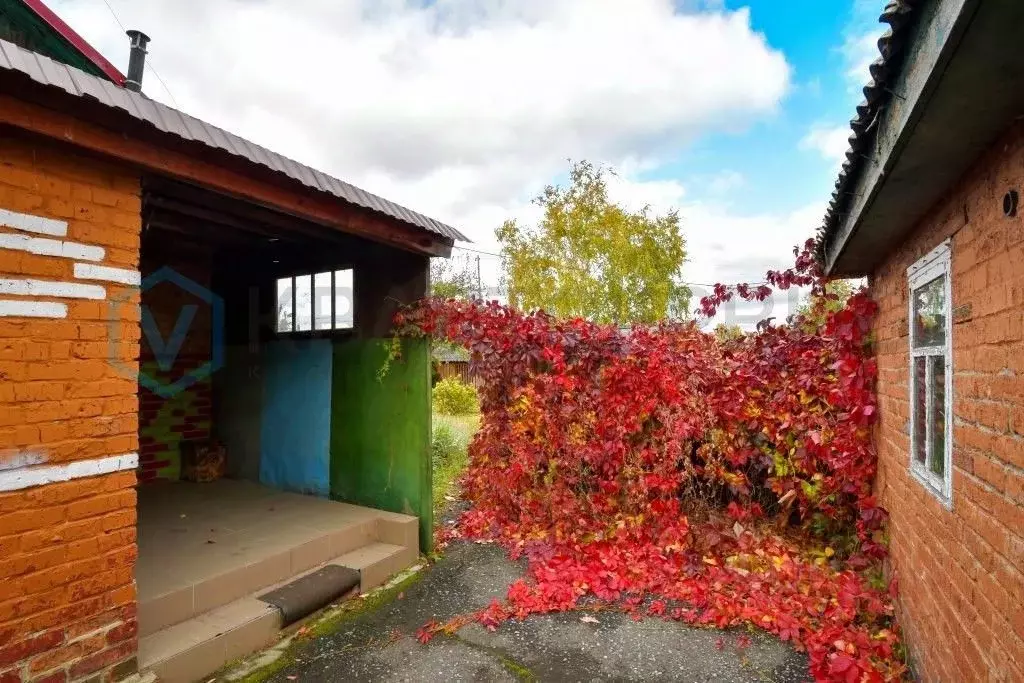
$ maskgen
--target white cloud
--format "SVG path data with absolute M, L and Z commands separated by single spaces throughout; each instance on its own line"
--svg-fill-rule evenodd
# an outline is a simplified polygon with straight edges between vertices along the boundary
M 620 166 L 628 161 L 649 167 L 673 158 L 695 138 L 713 130 L 731 130 L 774 111 L 789 87 L 790 69 L 784 57 L 752 29 L 748 10 L 713 9 L 718 3 L 694 2 L 683 12 L 670 0 L 437 0 L 429 4 L 418 0 L 305 0 L 252 2 L 241 0 L 111 0 L 127 28 L 141 28 L 151 36 L 150 59 L 183 110 L 461 228 L 474 239 L 488 240 L 501 219 L 514 214 L 545 184 L 565 170 L 565 158 L 603 159 Z M 101 2 L 63 0 L 55 8 L 77 30 L 124 69 L 128 42 Z M 143 85 L 149 95 L 167 101 L 158 81 L 148 72 Z
M 846 151 L 850 148 L 848 139 L 852 133 L 848 124 L 834 127 L 819 124 L 812 127 L 799 144 L 801 149 L 816 151 L 824 158 L 838 165 L 844 160 Z
M 854 35 L 848 35 L 841 49 L 843 55 L 846 62 L 845 76 L 851 88 L 858 90 L 870 80 L 869 66 L 880 57 L 877 41 L 884 31 L 876 25 L 866 32 Z
M 746 179 L 743 174 L 732 170 L 724 170 L 710 178 L 707 184 L 707 189 L 710 194 L 715 195 L 722 195 L 742 187 L 746 184 Z
M 708 285 L 762 282 L 768 270 L 783 270 L 793 265 L 792 249 L 813 235 L 824 213 L 824 203 L 814 203 L 791 212 L 755 215 L 737 215 L 729 203 L 688 198 L 685 187 L 676 180 L 640 181 L 619 175 L 608 187 L 613 199 L 633 208 L 649 205 L 654 212 L 663 213 L 674 208 L 679 210 L 683 231 L 687 241 L 688 261 L 684 268 L 684 278 L 695 292 L 695 306 L 700 296 L 712 293 Z M 762 318 L 773 317 L 780 322 L 796 309 L 801 292 L 780 292 L 765 302 L 738 302 L 725 308 L 712 322 L 735 322 L 750 330 Z
M 621 175 L 612 181 L 613 196 L 634 206 L 648 204 L 660 212 L 678 206 L 689 247 L 686 280 L 705 283 L 761 280 L 768 268 L 784 268 L 792 262 L 790 248 L 811 234 L 822 213 L 819 205 L 779 215 L 738 216 L 721 200 L 746 180 L 730 169 L 693 181 L 705 199 L 692 196 L 678 179 L 645 180 L 682 153 L 690 142 L 709 132 L 736 130 L 775 111 L 790 87 L 790 66 L 754 29 L 747 10 L 727 11 L 719 0 L 517 0 L 346 0 L 132 0 L 111 0 L 126 27 L 144 29 L 152 38 L 149 61 L 173 92 L 173 103 L 150 72 L 143 85 L 148 94 L 280 152 L 459 227 L 477 242 L 472 248 L 497 252 L 493 229 L 510 216 L 531 223 L 539 216 L 530 199 L 565 172 L 569 157 L 610 163 Z M 101 1 L 55 0 L 55 10 L 123 70 L 127 60 L 127 41 Z M 481 254 L 482 278 L 487 285 L 497 281 L 498 260 Z

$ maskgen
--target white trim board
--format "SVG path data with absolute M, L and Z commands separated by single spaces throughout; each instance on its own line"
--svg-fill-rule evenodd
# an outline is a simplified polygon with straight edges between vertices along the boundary
M 141 275 L 138 270 L 117 268 L 86 263 L 74 263 L 74 278 L 89 280 L 101 280 L 133 286 L 141 285 Z
M 14 229 L 41 234 L 63 237 L 67 235 L 68 223 L 64 221 L 51 219 L 43 217 L 15 212 L 5 209 L 0 209 L 0 225 Z
M 45 296 L 67 298 L 76 298 L 102 300 L 106 298 L 106 291 L 104 287 L 98 285 L 56 281 L 48 281 L 29 279 L 0 279 L 0 294 L 4 295 L 25 296 Z
M 66 318 L 68 313 L 67 304 L 58 302 L 31 300 L 12 300 L 0 299 L 0 317 L 23 317 L 46 318 Z
M 24 251 L 30 253 L 47 256 L 54 256 L 72 259 L 90 261 L 102 261 L 105 255 L 105 248 L 96 246 L 11 233 L 0 233 L 0 248 Z
M 34 466 L 8 470 L 0 470 L 0 492 L 14 491 L 48 484 L 64 482 L 76 479 L 103 475 L 138 468 L 138 456 L 135 452 L 104 458 L 80 461 L 57 465 Z

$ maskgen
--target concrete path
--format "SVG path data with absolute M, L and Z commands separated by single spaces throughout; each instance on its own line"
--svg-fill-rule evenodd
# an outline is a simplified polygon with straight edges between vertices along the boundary
M 421 572 L 418 579 L 383 604 L 338 623 L 314 639 L 297 641 L 276 666 L 246 680 L 269 680 L 275 683 L 373 681 L 439 682 L 444 681 L 767 681 L 784 682 L 809 680 L 806 657 L 766 634 L 752 634 L 747 648 L 738 645 L 743 633 L 700 629 L 649 617 L 638 623 L 622 613 L 602 612 L 594 614 L 599 623 L 582 622 L 583 611 L 532 617 L 523 622 L 508 622 L 492 633 L 473 623 L 453 637 L 436 636 L 427 646 L 415 641 L 414 632 L 431 618 L 440 621 L 487 606 L 492 598 L 503 598 L 509 584 L 523 574 L 523 567 L 509 561 L 500 549 L 489 544 L 459 543 L 451 545 L 442 560 Z M 725 647 L 715 647 L 720 638 Z

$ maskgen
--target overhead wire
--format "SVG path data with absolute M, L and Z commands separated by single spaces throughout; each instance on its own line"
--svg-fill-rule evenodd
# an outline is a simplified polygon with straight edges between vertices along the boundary
M 505 258 L 500 254 L 494 254 L 496 253 L 455 245 L 453 249 L 461 250 L 496 258 Z M 716 284 L 695 282 L 681 281 L 680 284 L 689 286 L 715 288 Z M 770 283 L 766 280 L 741 283 L 750 286 L 758 286 Z M 728 285 L 734 287 L 738 285 Z
M 147 65 L 154 75 L 168 96 L 175 108 L 181 109 L 169 88 L 157 71 L 154 60 L 150 57 L 147 61 Z M 108 0 L 103 0 L 109 12 L 122 31 L 126 33 L 128 31 L 120 20 L 110 1 Z

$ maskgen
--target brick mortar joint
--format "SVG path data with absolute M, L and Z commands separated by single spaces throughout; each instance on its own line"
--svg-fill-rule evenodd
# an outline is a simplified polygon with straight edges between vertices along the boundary
M 138 621 L 134 618 L 129 619 L 118 619 L 112 622 L 87 633 L 79 635 L 72 639 L 66 640 L 66 645 L 71 645 L 96 636 L 101 635 L 105 636 L 114 629 Z M 106 647 L 100 649 L 106 649 L 106 648 Z

